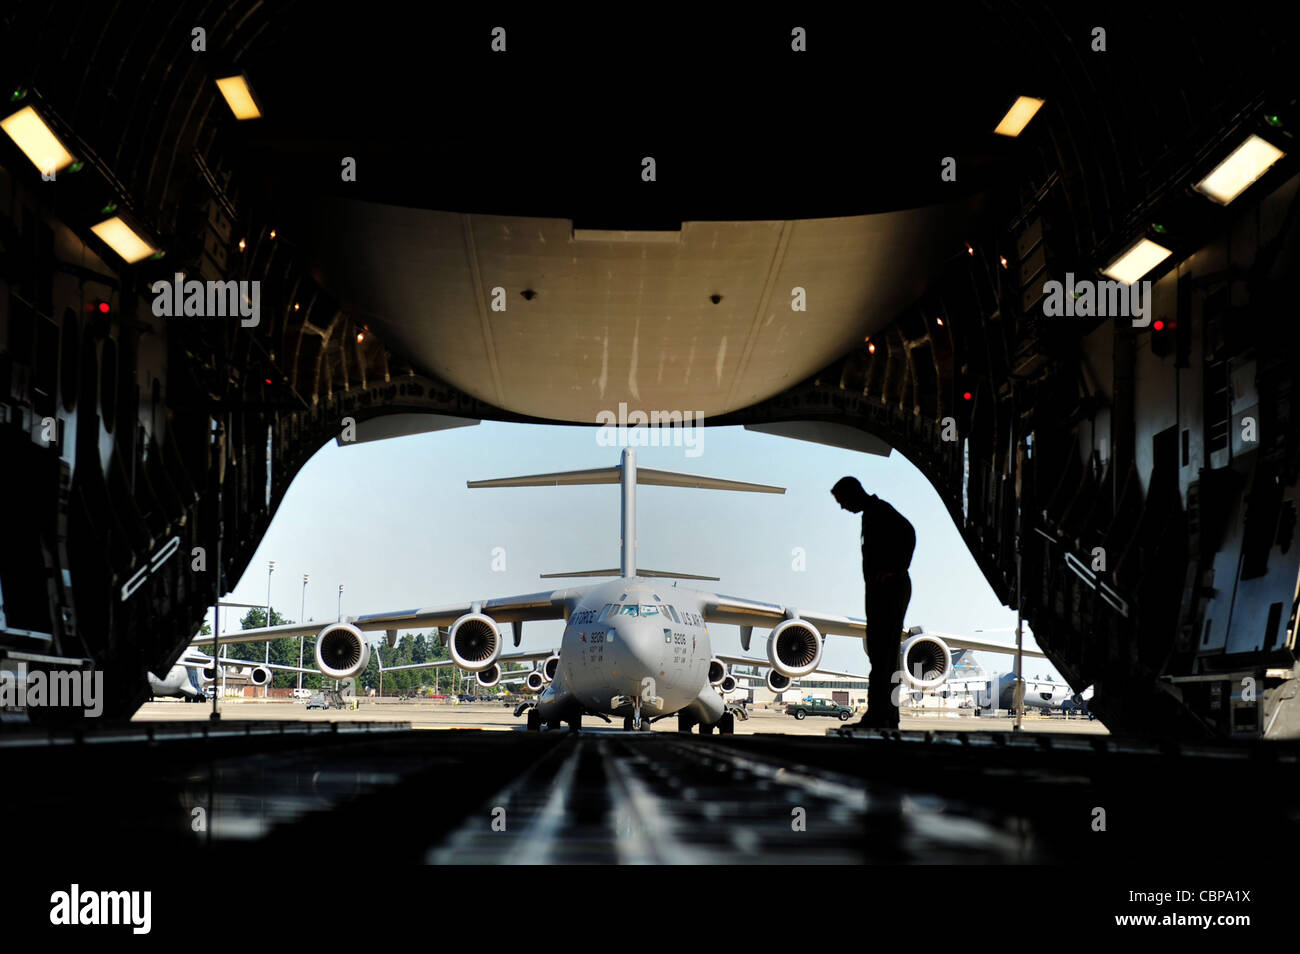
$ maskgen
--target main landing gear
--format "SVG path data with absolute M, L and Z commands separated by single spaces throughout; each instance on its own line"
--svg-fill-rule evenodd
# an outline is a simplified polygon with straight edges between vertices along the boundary
M 734 735 L 736 713 L 729 708 L 717 722 L 712 724 L 699 723 L 698 730 L 700 735 L 712 735 L 716 730 L 719 735 Z M 694 722 L 687 716 L 680 714 L 678 732 L 689 732 Z
M 515 708 L 514 715 L 517 719 L 522 714 L 527 712 L 527 731 L 534 732 L 541 730 L 542 722 L 536 701 L 525 701 Z
M 735 724 L 737 719 L 744 721 L 749 718 L 749 711 L 742 706 L 727 703 L 723 715 L 715 725 L 707 729 L 710 733 L 715 727 L 719 734 L 726 735 L 735 735 Z M 706 727 L 701 726 L 701 733 L 706 734 Z
M 557 731 L 563 727 L 564 722 L 568 722 L 571 732 L 579 732 L 581 728 L 581 720 L 584 713 L 580 708 L 569 717 L 548 719 L 544 722 L 537 708 L 537 703 L 532 700 L 519 704 L 514 713 L 516 717 L 527 711 L 527 731 L 534 732 L 542 731 L 543 723 L 548 731 Z M 601 716 L 608 722 L 608 717 Z

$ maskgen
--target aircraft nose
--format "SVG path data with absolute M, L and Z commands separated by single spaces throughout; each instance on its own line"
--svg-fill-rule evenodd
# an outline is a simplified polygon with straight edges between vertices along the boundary
M 638 686 L 644 677 L 658 678 L 662 660 L 662 627 L 657 628 L 643 622 L 618 626 L 616 633 L 618 672 L 619 676 L 634 680 Z

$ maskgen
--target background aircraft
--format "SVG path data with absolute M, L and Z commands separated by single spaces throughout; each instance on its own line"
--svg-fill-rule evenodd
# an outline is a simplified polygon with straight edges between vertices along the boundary
M 270 683 L 275 671 L 312 672 L 310 669 L 222 657 L 219 667 L 211 656 L 191 647 L 186 650 L 161 680 L 150 671 L 146 675 L 153 697 L 176 696 L 190 701 L 199 702 L 206 700 L 204 690 L 221 678 L 222 669 L 235 669 L 246 673 L 250 683 L 255 686 L 265 686 Z M 205 638 L 211 642 L 211 636 Z

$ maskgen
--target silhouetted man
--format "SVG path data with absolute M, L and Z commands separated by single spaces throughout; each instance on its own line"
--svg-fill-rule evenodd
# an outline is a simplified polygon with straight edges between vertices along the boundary
M 856 478 L 846 476 L 835 484 L 831 492 L 843 509 L 862 514 L 862 549 L 867 627 L 866 646 L 871 665 L 867 714 L 857 724 L 877 728 L 899 728 L 899 710 L 892 697 L 892 677 L 898 662 L 905 612 L 911 597 L 911 584 L 908 572 L 915 545 L 915 531 L 910 522 L 888 503 L 866 492 Z

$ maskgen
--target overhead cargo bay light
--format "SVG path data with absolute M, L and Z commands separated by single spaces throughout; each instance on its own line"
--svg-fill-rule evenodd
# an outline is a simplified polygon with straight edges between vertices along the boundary
M 1018 137 L 1043 105 L 1045 101 L 1041 99 L 1021 95 L 1015 102 L 994 130 L 995 134 L 1011 137 Z
M 119 216 L 115 216 L 91 227 L 92 232 L 106 244 L 128 264 L 134 264 L 154 254 L 156 250 L 147 242 Z
M 1200 182 L 1195 184 L 1195 189 L 1221 205 L 1227 205 L 1271 168 L 1285 153 L 1269 142 L 1256 135 L 1252 134 Z
M 1142 238 L 1122 253 L 1101 271 L 1104 275 L 1126 284 L 1132 284 L 1140 279 L 1172 254 L 1170 250 L 1146 238 Z
M 242 73 L 216 80 L 217 86 L 236 118 L 241 121 L 260 118 L 262 114 L 246 77 Z
M 21 150 L 45 176 L 51 174 L 73 164 L 73 158 L 34 108 L 27 106 L 3 120 L 0 125 Z

